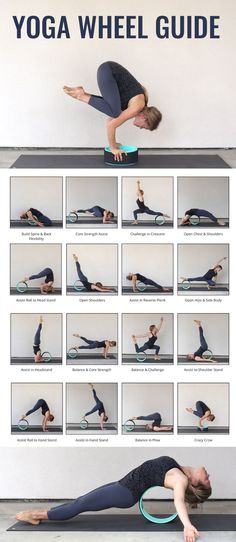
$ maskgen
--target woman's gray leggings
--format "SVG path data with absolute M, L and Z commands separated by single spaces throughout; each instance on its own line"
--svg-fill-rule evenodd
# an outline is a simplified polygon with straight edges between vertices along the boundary
M 105 62 L 100 65 L 97 71 L 97 79 L 98 85 L 102 96 L 92 95 L 89 101 L 89 105 L 90 105 L 99 111 L 109 116 L 114 118 L 119 116 L 121 112 L 121 104 L 120 95 L 117 83 L 113 75 L 109 62 Z

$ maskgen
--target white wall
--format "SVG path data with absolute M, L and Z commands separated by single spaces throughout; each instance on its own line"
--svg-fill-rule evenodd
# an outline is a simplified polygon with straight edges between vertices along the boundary
M 52 269 L 54 274 L 54 287 L 61 287 L 61 245 L 59 244 L 36 245 L 16 244 L 11 244 L 11 286 L 14 287 L 21 280 L 34 274 L 37 274 L 45 268 L 48 267 Z M 43 278 L 29 281 L 29 285 L 35 287 L 39 286 L 43 282 Z
M 209 348 L 213 353 L 213 355 L 228 355 L 229 351 L 229 314 L 224 314 L 191 313 L 189 314 L 178 314 L 178 351 L 179 355 L 184 355 L 196 351 L 200 345 L 198 326 L 192 321 L 195 319 L 201 320 L 204 334 L 206 340 Z
M 95 403 L 92 392 L 88 384 L 68 383 L 66 386 L 66 423 L 79 423 L 86 412 L 90 411 L 95 405 Z M 109 419 L 108 420 L 109 423 L 117 423 L 117 384 L 111 383 L 96 383 L 95 387 L 98 398 L 103 402 L 106 413 Z M 97 411 L 89 416 L 88 418 L 89 423 L 99 423 L 99 417 Z
M 158 336 L 156 343 L 160 345 L 160 353 L 165 354 L 169 354 L 173 352 L 173 314 L 161 314 L 163 313 L 153 314 L 149 313 L 147 314 L 123 314 L 123 320 L 122 337 L 123 335 L 122 350 L 124 354 L 134 354 L 135 350 L 133 341 L 131 337 L 132 334 L 139 335 L 147 333 L 150 325 L 158 324 L 162 315 L 165 318 Z M 143 339 L 138 339 L 138 344 L 141 345 L 148 340 L 145 338 Z
M 187 412 L 185 407 L 195 408 L 196 401 L 201 400 L 209 407 L 216 418 L 212 425 L 213 426 L 228 426 L 229 422 L 229 385 L 225 383 L 187 383 L 178 385 L 178 426 L 196 426 L 198 422 L 199 418 Z
M 39 210 L 53 220 L 58 220 L 62 219 L 62 177 L 11 177 L 11 219 L 19 219 L 22 213 L 32 207 Z
M 1 474 L 0 499 L 15 498 L 74 498 L 101 485 L 121 478 L 131 470 L 145 461 L 163 455 L 172 455 L 181 465 L 204 466 L 211 474 L 211 478 L 213 491 L 212 498 L 227 499 L 236 499 L 236 489 L 235 448 L 220 447 L 184 447 L 160 447 L 156 448 L 150 447 L 129 447 L 123 448 L 116 447 L 108 448 L 95 447 L 85 448 L 78 447 L 32 448 L 1 448 L 0 452 Z M 27 464 L 27 476 L 22 477 L 22 464 Z M 222 470 L 222 456 L 224 460 L 224 470 Z M 57 474 L 63 472 L 63 477 Z
M 171 244 L 124 244 L 122 247 L 122 277 L 123 285 L 131 285 L 132 283 L 125 278 L 129 272 L 134 273 L 140 272 L 139 273 L 155 281 L 162 286 L 171 286 L 173 283 L 173 259 L 172 257 L 173 249 Z
M 73 333 L 77 333 L 91 340 L 118 340 L 117 334 L 118 330 L 117 314 L 111 314 L 92 313 L 88 314 L 67 314 L 67 349 L 76 346 L 85 346 L 85 343 L 81 340 L 73 336 Z M 110 352 L 113 353 L 117 352 L 118 346 L 111 348 Z M 101 349 L 94 349 L 93 352 L 101 352 Z M 81 351 L 85 353 L 85 350 Z
M 12 383 L 12 409 L 11 416 L 12 424 L 15 425 L 19 422 L 20 417 L 34 406 L 38 399 L 45 399 L 51 411 L 55 417 L 53 422 L 49 422 L 55 425 L 62 425 L 62 384 L 58 383 Z M 31 425 L 41 425 L 42 421 L 42 417 L 41 408 L 29 416 L 28 420 Z
M 87 277 L 89 282 L 102 282 L 104 286 L 117 286 L 117 245 L 111 244 L 72 244 L 67 244 L 67 284 L 72 285 L 78 278 L 76 267 L 73 257 L 73 253 L 78 255 L 82 271 Z
M 228 245 L 224 244 L 194 244 L 184 244 L 178 246 L 178 281 L 181 276 L 186 277 L 193 277 L 202 276 L 219 261 L 222 257 L 228 257 Z M 221 264 L 223 268 L 219 273 L 217 279 L 217 283 L 229 282 L 228 260 L 224 260 Z
M 67 177 L 67 213 L 74 209 L 84 209 L 93 207 L 95 205 L 99 205 L 104 208 L 113 212 L 117 216 L 117 177 Z
M 145 205 L 149 207 L 152 210 L 158 211 L 173 217 L 173 177 L 140 177 L 136 178 L 128 177 L 123 177 L 122 182 L 122 216 L 123 220 L 128 220 L 133 219 L 133 211 L 138 208 L 136 203 L 137 197 L 137 180 L 141 180 L 141 187 L 144 191 L 144 197 Z M 140 214 L 138 217 L 139 221 L 146 220 L 149 215 L 143 214 L 145 215 Z
M 229 177 L 178 177 L 178 217 L 182 217 L 188 209 L 196 207 L 210 211 L 218 217 L 222 217 L 227 218 L 229 215 Z
M 33 357 L 33 352 L 34 337 L 39 323 L 40 314 L 11 314 L 11 357 Z M 42 351 L 49 351 L 53 357 L 60 357 L 62 354 L 62 314 L 43 314 L 43 325 L 41 335 L 41 347 Z
M 65 95 L 62 90 L 64 84 L 72 86 L 82 84 L 88 92 L 97 93 L 96 71 L 99 64 L 110 59 L 122 63 L 148 88 L 150 105 L 157 105 L 163 113 L 162 125 L 157 132 L 137 131 L 130 121 L 120 130 L 119 141 L 146 147 L 230 147 L 235 145 L 235 99 L 236 73 L 232 68 L 234 64 L 235 14 L 235 1 L 229 0 L 223 4 L 221 0 L 198 0 L 164 1 L 150 0 L 144 7 L 143 0 L 137 0 L 133 11 L 125 0 L 120 0 L 119 7 L 106 0 L 96 6 L 93 1 L 79 6 L 77 0 L 72 0 L 66 7 L 63 0 L 49 4 L 46 0 L 35 0 L 33 9 L 30 0 L 3 0 L 1 33 L 2 39 L 2 70 L 5 74 L 0 113 L 2 130 L 1 146 L 90 146 L 104 146 L 106 141 L 105 130 L 106 120 L 104 116 L 88 106 Z M 77 15 L 127 15 L 135 14 L 143 15 L 145 32 L 149 39 L 81 39 L 77 21 Z M 160 14 L 171 15 L 220 15 L 220 39 L 158 39 L 155 34 L 155 19 Z M 28 39 L 24 32 L 22 39 L 16 39 L 16 31 L 12 19 L 13 14 L 18 16 L 35 14 L 41 18 L 47 14 L 53 15 L 58 23 L 61 14 L 67 15 L 71 38 L 51 39 Z
M 148 415 L 158 411 L 161 415 L 162 419 L 162 424 L 173 425 L 173 385 L 170 383 L 163 383 L 159 384 L 155 383 L 123 383 L 122 394 L 123 394 L 122 401 L 123 406 L 122 411 L 122 415 L 123 423 L 132 416 L 139 416 Z M 147 423 L 146 421 L 138 421 L 138 424 L 143 425 Z

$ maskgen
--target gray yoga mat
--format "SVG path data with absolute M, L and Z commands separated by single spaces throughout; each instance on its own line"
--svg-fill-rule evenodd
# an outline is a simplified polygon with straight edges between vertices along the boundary
M 131 435 L 135 433 L 144 433 L 150 435 L 154 435 L 152 434 L 159 435 L 160 433 L 163 434 L 173 434 L 173 428 L 168 431 L 157 432 L 153 431 L 148 431 L 145 427 L 145 425 L 137 425 L 137 423 L 132 431 L 127 431 L 124 425 L 122 427 L 122 433 L 124 434 Z M 152 421 L 148 421 L 145 423 L 152 423 Z M 164 423 L 163 425 L 165 425 Z
M 104 163 L 104 158 L 102 150 L 101 154 L 95 155 L 79 155 L 47 154 L 43 155 L 39 154 L 26 155 L 22 154 L 12 165 L 11 168 L 35 168 L 37 169 L 44 168 L 48 169 L 53 168 L 76 168 L 117 169 L 132 169 L 169 168 L 191 168 L 201 168 L 205 169 L 212 168 L 231 168 L 219 155 L 215 154 L 203 155 L 199 154 L 195 155 L 191 154 L 168 154 L 158 155 L 156 154 L 142 155 L 140 151 L 138 162 L 132 166 L 112 165 L 108 165 Z
M 185 355 L 178 356 L 178 364 L 183 365 L 187 365 L 191 367 L 191 365 L 204 365 L 206 364 L 214 366 L 218 364 L 229 364 L 229 356 L 218 356 L 213 354 L 212 357 L 213 359 L 217 361 L 217 363 L 213 363 L 209 360 L 199 361 L 188 361 Z
M 72 360 L 78 360 L 83 359 L 92 360 L 96 359 L 105 360 L 105 361 L 111 359 L 117 359 L 117 355 L 112 354 L 108 354 L 106 358 L 107 359 L 105 359 L 103 355 L 99 353 L 77 353 L 75 357 L 71 357 L 67 354 L 68 359 Z
M 96 431 L 100 431 L 103 433 L 107 431 L 112 431 L 117 432 L 117 428 L 116 425 L 107 423 L 104 424 L 104 428 L 102 431 L 100 424 L 95 424 L 89 423 L 87 428 L 85 429 L 83 429 L 81 428 L 79 423 L 75 424 L 71 423 L 68 423 L 66 427 L 66 430 L 69 431 L 78 431 L 85 434 L 91 431 L 96 432 Z
M 11 287 L 10 290 L 10 295 L 20 296 L 31 295 L 41 295 L 45 297 L 50 296 L 61 295 L 62 291 L 61 288 L 53 288 L 53 291 L 46 294 L 41 294 L 41 292 L 40 288 L 38 288 L 28 287 L 25 292 L 19 293 L 15 287 Z
M 32 228 L 41 230 L 45 228 L 47 229 L 54 228 L 62 228 L 63 226 L 63 221 L 57 220 L 53 220 L 52 222 L 52 226 L 48 227 L 47 226 L 41 227 L 40 228 L 35 224 L 29 224 L 28 220 L 23 219 L 21 220 L 11 220 L 10 223 L 10 227 L 13 228 L 23 228 L 32 229 Z
M 62 358 L 53 358 L 53 357 L 48 361 L 35 362 L 33 357 L 11 357 L 11 365 L 28 365 L 28 364 L 37 366 L 40 365 L 46 365 L 44 366 L 53 365 L 61 365 L 62 363 Z
M 214 222 L 210 221 L 205 221 L 201 220 L 200 223 L 194 226 L 195 225 L 189 224 L 180 226 L 179 221 L 180 223 L 180 218 L 178 221 L 178 227 L 180 227 L 180 229 L 184 229 L 186 228 L 191 230 L 193 228 L 209 228 L 218 229 L 221 231 L 225 230 L 224 229 L 229 227 L 229 223 L 228 219 L 222 219 L 225 220 L 225 226 L 221 226 L 218 224 Z
M 190 288 L 185 290 L 181 285 L 182 284 L 178 284 L 178 291 L 184 292 L 186 294 L 189 292 L 197 292 L 202 291 L 210 293 L 218 292 L 223 291 L 229 291 L 229 287 L 226 285 L 218 285 L 215 287 L 209 289 L 206 285 L 202 284 L 203 285 L 197 284 L 193 284 L 193 282 Z
M 169 364 L 173 364 L 173 356 L 169 355 L 161 355 L 160 353 L 161 360 L 154 360 L 154 355 L 147 355 L 146 359 L 142 362 L 138 362 L 136 357 L 135 354 L 123 354 L 122 359 L 122 364 L 133 364 L 142 366 L 144 364 L 156 365 Z
M 117 287 L 115 286 L 106 286 L 113 289 L 114 291 L 105 292 L 93 291 L 88 291 L 84 289 L 80 291 L 74 290 L 76 289 L 72 286 L 71 285 L 67 286 L 67 294 L 76 295 L 87 295 L 92 296 L 111 295 L 117 295 Z
M 45 521 L 36 526 L 31 525 L 23 522 L 17 522 L 6 530 L 11 531 L 25 531 L 78 532 L 164 532 L 182 532 L 183 526 L 178 517 L 173 521 L 166 524 L 154 524 L 145 519 L 142 515 L 132 514 L 82 514 L 72 520 L 61 522 L 50 521 Z M 190 520 L 200 532 L 221 532 L 236 531 L 236 515 L 232 514 L 190 514 Z M 163 518 L 163 513 L 158 516 Z
M 102 218 L 98 217 L 87 216 L 79 216 L 79 218 L 74 222 L 71 221 L 67 215 L 66 219 L 66 223 L 69 225 L 78 224 L 76 225 L 85 224 L 93 224 L 95 225 L 99 224 L 103 224 L 103 222 Z M 106 225 L 110 226 L 113 225 L 117 225 L 117 218 L 113 219 L 108 223 L 108 224 L 104 224 L 104 228 Z
M 48 431 L 43 433 L 42 426 L 37 426 L 29 425 L 27 429 L 27 430 L 22 431 L 17 425 L 12 425 L 11 428 L 11 433 L 13 434 L 18 433 L 16 434 L 26 435 L 30 433 L 39 433 L 43 435 L 47 435 L 53 433 L 53 434 L 57 433 L 62 434 L 63 430 L 62 426 L 52 426 L 48 425 L 47 427 Z
M 134 229 L 143 228 L 147 228 L 151 227 L 157 230 L 160 229 L 168 228 L 172 228 L 173 226 L 173 221 L 167 221 L 162 225 L 157 225 L 155 222 L 155 220 L 140 220 L 138 224 L 136 225 L 134 225 L 132 224 L 133 220 L 123 220 L 122 223 L 122 227 L 125 228 L 130 228 Z
M 189 427 L 178 427 L 178 434 L 200 434 L 198 435 L 205 434 L 229 434 L 229 428 L 227 427 L 208 427 L 208 429 L 202 430 L 200 430 L 196 427 L 191 426 Z
M 154 287 L 149 286 L 148 285 L 144 291 L 138 291 L 134 293 L 132 288 L 129 286 L 122 286 L 122 294 L 125 295 L 144 295 L 142 296 L 153 294 L 165 296 L 166 295 L 173 295 L 173 288 L 168 286 L 165 287 L 170 288 L 170 291 L 161 291 Z

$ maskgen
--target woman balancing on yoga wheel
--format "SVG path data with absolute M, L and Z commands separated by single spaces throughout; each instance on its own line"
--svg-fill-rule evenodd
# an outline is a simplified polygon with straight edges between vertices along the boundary
M 135 350 L 137 354 L 143 352 L 147 350 L 153 350 L 155 351 L 154 360 L 159 360 L 162 358 L 157 354 L 159 354 L 160 346 L 155 344 L 157 340 L 158 335 L 161 329 L 164 319 L 163 317 L 160 318 L 160 322 L 158 325 L 154 324 L 155 325 L 150 325 L 149 328 L 148 332 L 143 335 L 132 335 L 132 339 L 134 343 Z M 139 347 L 137 341 L 140 338 L 147 338 L 147 340 L 143 345 Z
M 209 475 L 204 467 L 194 468 L 196 467 L 180 466 L 173 458 L 166 456 L 156 458 L 146 461 L 134 469 L 118 481 L 112 482 L 95 489 L 71 502 L 56 507 L 51 509 L 33 510 L 20 512 L 15 516 L 18 520 L 27 522 L 36 525 L 44 520 L 55 521 L 60 521 L 67 520 L 83 512 L 92 511 L 99 511 L 114 507 L 119 508 L 129 508 L 138 502 L 145 491 L 154 486 L 158 486 L 173 490 L 175 507 L 184 528 L 184 542 L 195 542 L 196 538 L 199 534 L 197 530 L 191 523 L 188 514 L 186 503 L 193 505 L 203 502 L 209 498 L 211 494 L 211 484 L 209 479 Z
M 109 145 L 114 158 L 117 162 L 122 161 L 122 151 L 119 144 L 116 140 L 116 129 L 130 119 L 134 119 L 133 124 L 141 129 L 143 128 L 151 131 L 157 128 L 161 120 L 162 116 L 159 110 L 154 106 L 147 107 L 148 98 L 147 91 L 134 77 L 129 71 L 119 64 L 115 62 L 108 61 L 101 64 L 97 71 L 97 81 L 101 96 L 93 95 L 85 91 L 82 86 L 74 87 L 63 86 L 63 90 L 72 97 L 88 104 L 99 111 L 110 117 L 107 124 L 107 132 Z

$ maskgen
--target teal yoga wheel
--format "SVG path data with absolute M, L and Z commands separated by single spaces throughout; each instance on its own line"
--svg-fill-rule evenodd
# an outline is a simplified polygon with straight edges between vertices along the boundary
M 146 289 L 147 285 L 140 281 L 137 281 L 136 285 L 137 289 L 141 292 L 144 292 Z
M 77 348 L 73 347 L 71 347 L 68 351 L 68 357 L 72 359 L 75 359 L 77 356 L 78 352 Z
M 85 288 L 84 289 L 84 285 L 78 278 L 74 283 L 74 285 L 73 286 L 76 291 L 80 292 L 84 290 Z
M 16 289 L 18 293 L 25 293 L 27 291 L 28 287 L 28 286 L 27 282 L 23 281 L 19 281 L 16 286 Z
M 88 421 L 86 419 L 82 419 L 80 422 L 80 424 L 79 424 L 81 429 L 84 430 L 86 430 L 88 427 Z
M 213 354 L 211 350 L 207 349 L 208 350 L 204 351 L 202 355 L 203 359 L 207 360 L 211 360 Z
M 178 515 L 179 514 L 175 513 L 169 516 L 163 517 L 157 517 L 150 514 L 145 510 L 143 500 L 144 497 L 149 490 L 158 486 L 154 486 L 151 488 L 149 488 L 144 492 L 139 501 L 139 508 L 142 515 L 149 521 L 156 524 L 163 524 L 168 523 L 174 520 Z
M 165 221 L 165 217 L 162 215 L 156 215 L 155 220 L 156 225 L 160 225 L 158 226 L 164 225 Z
M 105 164 L 120 167 L 125 167 L 135 165 L 138 161 L 138 148 L 134 146 L 123 145 L 119 148 L 122 152 L 122 161 L 118 161 L 114 159 L 114 156 L 110 149 L 110 147 L 105 147 L 104 152 L 104 160 Z
M 124 427 L 127 433 L 128 432 L 132 432 L 135 428 L 135 424 L 134 420 L 130 419 L 129 419 L 124 422 Z
M 26 431 L 28 429 L 29 425 L 29 423 L 27 419 L 20 419 L 18 423 L 18 428 L 22 431 Z
M 191 283 L 187 280 L 186 280 L 182 282 L 181 285 L 182 289 L 185 290 L 189 290 L 191 286 Z
M 78 214 L 76 213 L 77 212 L 71 211 L 68 216 L 68 221 L 71 223 L 76 223 L 77 219 L 78 219 Z
M 46 351 L 45 350 L 42 354 L 43 361 L 45 362 L 49 362 L 51 361 L 51 357 L 52 357 L 50 352 Z
M 191 217 L 190 215 L 189 222 L 192 223 L 190 224 L 194 226 L 199 225 L 200 221 L 200 217 L 197 215 L 192 215 Z
M 145 362 L 147 357 L 146 353 L 144 352 L 140 352 L 136 354 L 136 358 L 137 362 Z

